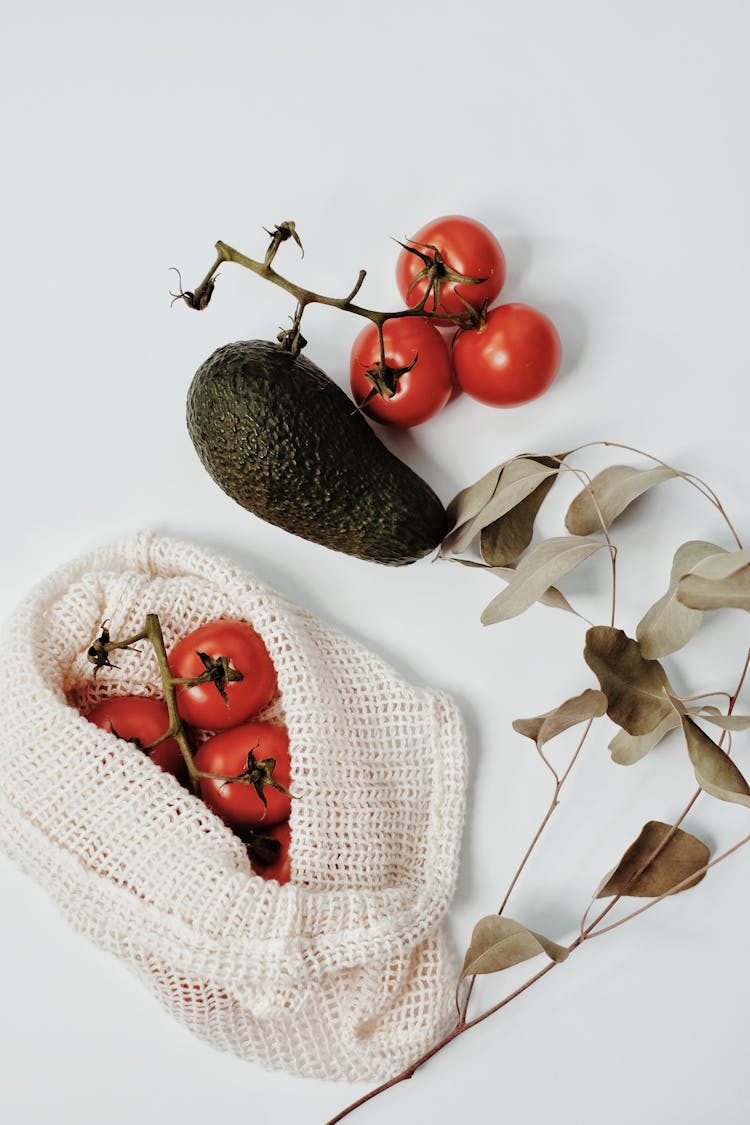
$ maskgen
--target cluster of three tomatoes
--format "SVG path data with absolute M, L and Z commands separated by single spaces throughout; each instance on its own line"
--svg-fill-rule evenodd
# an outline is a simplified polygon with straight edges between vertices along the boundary
M 246 621 L 222 620 L 203 625 L 179 641 L 169 654 L 170 671 L 175 680 L 196 680 L 205 672 L 205 659 L 227 658 L 229 668 L 241 674 L 241 678 L 228 680 L 220 689 L 213 681 L 176 686 L 176 702 L 181 719 L 190 729 L 213 733 L 200 744 L 193 760 L 197 769 L 214 777 L 200 779 L 201 798 L 242 840 L 269 837 L 280 845 L 265 851 L 271 861 L 259 862 L 257 849 L 249 848 L 252 865 L 261 876 L 286 884 L 290 876 L 290 762 L 288 733 L 283 725 L 266 721 L 246 721 L 261 712 L 277 694 L 277 672 L 262 637 Z M 86 716 L 93 724 L 145 750 L 154 764 L 184 782 L 187 770 L 179 744 L 173 738 L 160 741 L 170 725 L 167 704 L 161 699 L 143 696 L 111 696 L 100 701 Z M 273 760 L 272 777 L 276 784 L 260 786 L 262 794 L 245 778 L 250 754 L 255 761 Z
M 351 388 L 354 399 L 367 414 L 380 422 L 407 428 L 426 421 L 445 406 L 457 388 L 488 405 L 508 407 L 526 403 L 546 390 L 558 371 L 561 355 L 560 340 L 553 324 L 541 311 L 519 302 L 492 306 L 505 282 L 505 258 L 499 242 L 488 228 L 474 219 L 452 215 L 439 218 L 425 225 L 404 245 L 397 262 L 396 275 L 399 290 L 408 308 L 424 303 L 421 311 L 437 314 L 428 318 L 414 314 L 387 319 L 382 326 L 386 365 L 401 372 L 394 388 L 376 389 L 369 373 L 377 371 L 382 359 L 377 326 L 372 322 L 358 336 L 351 351 Z M 438 328 L 457 327 L 456 316 L 461 316 L 460 326 L 449 343 Z

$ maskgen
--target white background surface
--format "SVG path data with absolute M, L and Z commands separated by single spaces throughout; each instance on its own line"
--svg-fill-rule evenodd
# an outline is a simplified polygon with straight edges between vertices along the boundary
M 149 527 L 222 549 L 282 591 L 368 643 L 413 679 L 452 691 L 468 725 L 472 766 L 469 811 L 452 930 L 462 949 L 476 920 L 496 906 L 548 800 L 546 773 L 509 722 L 547 709 L 592 681 L 579 655 L 583 626 L 542 607 L 504 626 L 481 630 L 478 614 L 495 589 L 485 576 L 444 564 L 389 570 L 330 553 L 260 523 L 225 498 L 203 472 L 184 429 L 184 397 L 192 372 L 213 348 L 230 339 L 274 334 L 292 309 L 284 295 L 238 269 L 224 268 L 211 309 L 199 316 L 167 303 L 173 263 L 193 286 L 204 275 L 219 237 L 257 256 L 265 246 L 261 226 L 294 217 L 308 251 L 284 250 L 279 267 L 323 292 L 345 293 L 361 265 L 370 271 L 362 299 L 379 308 L 396 301 L 393 242 L 436 215 L 458 210 L 486 221 L 501 237 L 510 269 L 504 297 L 539 305 L 559 324 L 565 355 L 564 370 L 546 397 L 508 413 L 457 400 L 433 423 L 391 443 L 447 499 L 498 461 L 518 451 L 557 451 L 600 437 L 635 444 L 708 478 L 746 533 L 748 169 L 747 6 L 740 1 L 409 4 L 70 3 L 16 5 L 3 20 L 3 386 L 0 451 L 4 535 L 2 615 L 51 567 L 122 532 Z M 694 890 L 580 951 L 517 1002 L 442 1053 L 413 1080 L 371 1103 L 352 1120 L 443 1123 L 483 1115 L 522 1122 L 747 1121 L 746 1021 L 750 854 L 740 853 Z M 1 859 L 0 1116 L 7 1125 L 325 1120 L 364 1089 L 275 1075 L 214 1052 L 173 1024 L 117 963 L 77 938 L 34 884 Z M 630 771 L 612 766 L 605 746 L 613 732 L 600 722 L 509 912 L 557 940 L 571 940 L 590 891 L 647 819 L 675 816 L 695 786 L 677 740 Z M 686 538 L 727 539 L 714 512 L 682 483 L 672 481 L 622 523 L 620 622 L 629 631 L 665 586 L 673 549 Z M 745 617 L 722 614 L 671 668 L 686 692 L 733 686 L 748 642 Z M 312 309 L 305 320 L 310 356 L 343 383 L 356 322 L 333 310 Z M 748 811 L 702 798 L 687 824 L 719 849 L 746 833 Z M 607 563 L 600 555 L 564 587 L 589 618 L 606 618 Z M 563 486 L 541 519 L 542 533 L 557 534 L 568 493 Z M 490 1004 L 520 977 L 488 979 L 474 995 Z

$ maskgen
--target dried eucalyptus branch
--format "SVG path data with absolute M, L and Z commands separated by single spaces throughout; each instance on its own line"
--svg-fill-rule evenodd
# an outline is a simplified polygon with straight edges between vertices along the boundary
M 555 457 L 522 456 L 501 464 L 455 498 L 448 511 L 453 523 L 441 549 L 445 558 L 464 552 L 479 536 L 483 562 L 454 558 L 468 567 L 479 567 L 504 580 L 508 586 L 485 609 L 481 621 L 489 625 L 521 613 L 538 601 L 571 611 L 569 603 L 553 584 L 605 545 L 613 566 L 610 626 L 591 627 L 586 634 L 585 659 L 599 680 L 601 691 L 589 689 L 546 714 L 513 723 L 517 732 L 532 739 L 554 782 L 553 798 L 510 883 L 497 915 L 482 919 L 475 928 L 459 982 L 469 976 L 470 983 L 453 1028 L 427 1052 L 399 1074 L 357 1099 L 326 1124 L 335 1125 L 363 1104 L 408 1078 L 452 1041 L 509 1004 L 591 938 L 607 933 L 703 878 L 710 869 L 750 842 L 749 835 L 712 860 L 704 843 L 679 828 L 702 792 L 750 806 L 750 787 L 722 747 L 731 730 L 750 728 L 750 717 L 733 715 L 750 666 L 749 650 L 735 692 L 709 692 L 678 698 L 661 664 L 650 654 L 667 655 L 684 645 L 699 627 L 705 610 L 737 605 L 750 610 L 750 558 L 717 495 L 705 482 L 631 446 L 606 441 L 588 443 L 579 450 L 599 445 L 637 452 L 657 465 L 649 471 L 614 465 L 593 477 L 566 463 L 577 450 Z M 560 791 L 580 755 L 594 721 L 604 711 L 622 728 L 610 745 L 614 761 L 630 765 L 644 757 L 669 730 L 682 726 L 699 787 L 673 825 L 650 821 L 611 874 L 603 880 L 583 918 L 578 935 L 568 946 L 560 946 L 503 915 L 508 902 L 559 802 Z M 683 479 L 708 500 L 722 516 L 739 550 L 734 555 L 712 544 L 688 543 L 676 553 L 669 590 L 641 621 L 637 640 L 615 628 L 616 552 L 608 527 L 639 495 L 671 478 Z M 497 972 L 545 951 L 551 960 L 510 994 L 474 1018 L 466 1017 L 476 973 Z M 571 535 L 531 546 L 535 517 L 561 471 L 572 471 L 585 486 L 567 510 L 566 526 Z M 587 724 L 565 771 L 559 774 L 542 749 L 547 741 L 580 722 Z M 600 923 L 624 896 L 649 897 L 648 903 L 603 928 Z M 726 715 L 711 707 L 688 709 L 687 702 L 725 694 L 728 699 Z M 716 744 L 694 722 L 695 716 L 723 728 Z M 611 899 L 591 923 L 587 918 L 597 896 Z M 599 532 L 604 542 L 589 538 Z

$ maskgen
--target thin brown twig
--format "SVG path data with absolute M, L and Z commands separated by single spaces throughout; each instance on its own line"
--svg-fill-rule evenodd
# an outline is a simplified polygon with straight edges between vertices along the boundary
M 416 1071 L 447 1045 L 471 1028 L 476 1026 L 518 997 L 558 964 L 554 961 L 550 961 L 544 967 L 493 1007 L 469 1021 L 459 1019 L 452 1029 L 436 1044 L 396 1076 L 370 1091 L 352 1103 L 326 1122 L 326 1125 L 335 1125 L 374 1097 L 394 1086 L 412 1078 Z M 569 948 L 569 952 L 580 944 L 580 939 L 576 939 Z
M 628 880 L 622 891 L 615 895 L 607 905 L 587 927 L 585 923 L 593 902 L 589 906 L 583 918 L 581 925 L 581 934 L 585 937 L 589 936 L 604 918 L 628 891 L 628 890 L 665 848 L 672 839 L 702 793 L 702 788 L 698 787 L 689 800 L 687 804 L 655 849 L 644 860 Z M 741 673 L 734 693 L 730 696 L 727 713 L 732 714 L 750 667 L 750 649 L 748 649 Z M 727 732 L 722 732 L 717 745 L 722 746 Z
M 447 1035 L 417 1060 L 393 1078 L 370 1091 L 345 1108 L 328 1121 L 325 1125 L 336 1125 L 356 1109 L 386 1090 L 412 1077 L 420 1067 L 451 1042 L 467 1031 L 475 1027 L 510 1003 L 557 966 L 558 962 L 549 961 L 544 967 L 499 1002 L 470 1021 L 459 1020 Z M 590 933 L 579 934 L 567 948 L 570 953 L 591 938 L 600 936 L 617 928 L 694 883 L 697 876 L 705 873 L 750 842 L 750 833 L 720 855 L 716 857 L 699 870 L 677 883 L 668 891 L 651 900 L 636 910 L 594 934 Z
M 552 458 L 559 461 L 561 470 L 565 470 L 571 472 L 581 480 L 590 497 L 601 526 L 610 556 L 612 576 L 612 592 L 610 622 L 610 626 L 614 628 L 616 611 L 616 594 L 617 578 L 616 569 L 617 549 L 611 538 L 594 489 L 591 476 L 584 470 L 566 464 L 562 458 Z
M 560 778 L 542 751 L 537 748 L 541 758 L 553 775 L 555 784 L 552 800 L 543 818 L 512 879 L 497 914 L 504 912 L 512 892 L 537 845 L 559 802 L 559 794 L 575 763 L 579 756 L 593 723 L 593 718 L 587 724 L 577 747 L 564 773 Z M 552 457 L 559 462 L 560 469 L 564 468 L 576 474 L 583 483 L 591 498 L 610 552 L 612 573 L 611 596 L 611 626 L 614 627 L 616 610 L 617 573 L 616 568 L 617 549 L 611 540 L 605 520 L 593 488 L 590 476 L 584 471 L 565 465 L 563 459 Z M 476 978 L 470 977 L 463 1004 L 459 1009 L 459 1021 L 465 1021 Z
M 594 932 L 588 931 L 584 932 L 584 940 L 588 940 L 612 931 L 628 921 L 645 912 L 666 898 L 694 884 L 698 877 L 705 874 L 708 870 L 738 850 L 750 841 L 750 833 L 734 845 L 674 886 L 668 891 L 652 899 L 644 905 L 619 919 L 613 923 Z
M 325 1125 L 336 1125 L 353 1111 L 384 1091 L 412 1077 L 420 1067 L 451 1042 L 466 1031 L 476 1026 L 511 1002 L 554 968 L 558 962 L 550 961 L 542 969 L 499 1002 L 471 1020 L 465 1019 L 468 1000 L 476 977 L 471 978 L 467 999 L 456 1023 L 449 1033 L 427 1052 L 398 1075 L 359 1098 L 328 1121 Z M 593 932 L 596 927 L 621 896 L 617 895 L 589 926 L 585 928 L 586 911 L 579 934 L 567 948 L 570 953 L 592 937 L 599 936 L 618 927 L 693 883 L 700 872 L 695 872 L 665 893 L 610 925 Z M 588 725 L 583 737 L 565 772 L 556 784 L 555 798 L 523 859 L 520 867 L 510 886 L 499 912 L 503 910 L 522 870 L 557 805 L 560 787 L 569 774 L 589 731 L 592 720 Z M 705 484 L 706 492 L 699 486 L 704 483 L 688 474 L 672 470 L 703 494 L 722 514 L 740 549 L 742 544 L 716 494 Z M 667 844 L 702 792 L 700 787 L 693 795 L 685 808 L 659 846 L 630 880 L 629 886 Z M 611 549 L 613 576 L 613 590 L 612 625 L 615 618 L 615 568 L 616 550 L 611 542 L 589 478 L 588 487 L 604 528 L 605 536 Z M 733 710 L 750 666 L 750 653 L 749 649 L 736 690 L 729 698 L 728 714 Z M 750 834 L 704 866 L 703 873 L 728 857 L 750 841 Z M 633 447 L 609 442 L 591 442 L 591 446 L 602 444 L 626 449 L 647 457 L 669 468 L 666 463 Z M 725 732 L 719 741 L 721 746 Z M 555 776 L 555 770 L 547 763 Z
M 380 326 L 387 320 L 418 316 L 428 319 L 445 319 L 446 313 L 427 310 L 425 306 L 432 293 L 432 286 L 428 285 L 419 302 L 413 306 L 390 311 L 373 310 L 354 303 L 352 298 L 357 294 L 364 278 L 364 271 L 360 271 L 357 282 L 351 292 L 342 298 L 327 297 L 298 285 L 277 272 L 270 263 L 260 262 L 253 259 L 222 241 L 218 241 L 215 246 L 217 254 L 216 261 L 198 289 L 209 286 L 216 271 L 223 262 L 230 262 L 240 265 L 289 293 L 305 305 L 318 304 L 336 308 L 371 321 Z M 471 323 L 468 314 L 449 314 L 457 326 Z
M 582 749 L 594 721 L 592 717 L 587 723 L 574 753 L 563 775 L 558 779 L 550 805 L 510 883 L 498 912 L 499 914 L 503 913 L 514 889 L 538 841 L 559 803 L 559 795 L 565 781 L 569 775 Z
M 597 440 L 580 445 L 573 450 L 568 455 L 585 449 L 600 446 L 611 448 L 617 448 L 637 454 L 675 473 L 677 477 L 683 479 L 698 491 L 717 509 L 724 519 L 739 549 L 742 549 L 742 543 L 730 519 L 717 494 L 705 481 L 693 474 L 677 469 L 659 458 L 636 447 L 623 443 L 604 440 Z

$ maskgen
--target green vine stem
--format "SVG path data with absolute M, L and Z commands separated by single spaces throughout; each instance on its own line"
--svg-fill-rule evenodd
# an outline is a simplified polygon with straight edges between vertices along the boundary
M 109 660 L 110 652 L 121 650 L 133 650 L 133 646 L 144 640 L 151 644 L 158 664 L 164 696 L 168 711 L 169 725 L 166 731 L 149 746 L 143 749 L 149 751 L 171 737 L 177 741 L 187 769 L 193 792 L 199 796 L 201 780 L 211 780 L 226 783 L 253 783 L 250 774 L 250 760 L 253 752 L 249 755 L 247 775 L 227 776 L 200 770 L 195 764 L 191 747 L 177 705 L 177 687 L 185 685 L 191 686 L 212 681 L 211 672 L 207 671 L 196 677 L 188 678 L 172 676 L 161 626 L 158 615 L 149 612 L 146 616 L 144 627 L 141 631 L 125 639 L 112 641 L 106 627 L 102 627 L 101 634 L 88 649 L 88 661 L 95 665 L 95 674 L 102 667 L 114 667 Z M 214 662 L 222 667 L 226 682 L 242 680 L 242 674 L 231 667 L 228 658 L 220 657 Z M 281 788 L 270 775 L 265 783 Z
M 176 688 L 180 681 L 173 678 L 169 664 L 160 621 L 156 614 L 150 613 L 146 615 L 144 627 L 141 631 L 123 640 L 111 641 L 107 630 L 103 626 L 101 635 L 88 650 L 88 660 L 95 665 L 95 674 L 101 667 L 110 667 L 109 654 L 114 651 L 130 649 L 139 642 L 145 640 L 152 646 L 158 665 L 169 716 L 169 725 L 165 733 L 146 749 L 150 749 L 171 737 L 177 741 L 188 772 L 193 791 L 199 794 L 201 773 L 194 764 L 192 751 L 177 707 Z
M 444 310 L 426 310 L 426 304 L 432 295 L 434 307 L 439 303 L 440 286 L 445 275 L 471 286 L 486 279 L 466 277 L 455 274 L 445 266 L 436 247 L 432 258 L 419 252 L 426 264 L 427 288 L 418 303 L 411 307 L 388 311 L 374 310 L 353 302 L 366 278 L 366 271 L 361 269 L 350 292 L 345 297 L 330 297 L 302 287 L 279 273 L 273 267 L 273 260 L 281 242 L 290 236 L 280 239 L 274 231 L 269 249 L 263 261 L 258 261 L 220 240 L 215 245 L 216 259 L 195 291 L 180 290 L 172 295 L 175 300 L 182 299 L 190 308 L 200 311 L 205 309 L 213 293 L 218 270 L 225 263 L 237 264 L 286 291 L 298 301 L 292 329 L 281 333 L 279 338 L 282 345 L 296 354 L 305 342 L 299 331 L 302 314 L 309 305 L 316 304 L 332 307 L 368 320 L 378 328 L 381 356 L 380 369 L 387 370 L 382 328 L 388 320 L 412 317 L 420 317 L 432 320 L 449 320 L 457 327 L 467 326 L 475 322 L 476 314 L 471 308 L 461 313 L 451 313 Z M 275 229 L 291 228 L 296 231 L 294 224 L 289 222 Z M 406 245 L 407 250 L 418 252 Z

